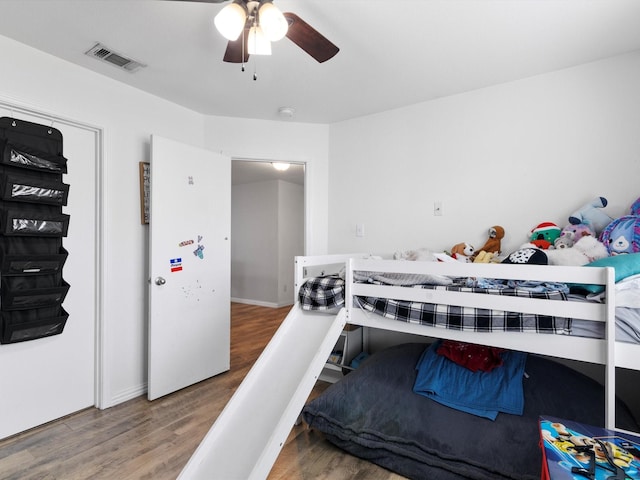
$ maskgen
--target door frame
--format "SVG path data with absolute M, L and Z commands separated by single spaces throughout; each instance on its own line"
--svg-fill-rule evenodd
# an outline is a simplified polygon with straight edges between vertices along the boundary
M 41 119 L 44 124 L 56 125 L 65 125 L 88 131 L 94 135 L 95 161 L 95 176 L 94 181 L 96 196 L 95 217 L 96 221 L 95 242 L 95 296 L 94 315 L 95 319 L 94 356 L 94 407 L 103 408 L 108 405 L 108 398 L 104 381 L 107 377 L 107 371 L 108 364 L 105 358 L 105 343 L 106 335 L 104 321 L 104 307 L 103 303 L 104 293 L 104 246 L 103 242 L 104 220 L 104 136 L 104 128 L 51 112 L 41 107 L 21 103 L 15 100 L 0 96 L 0 108 L 8 111 L 11 116 L 17 113 Z

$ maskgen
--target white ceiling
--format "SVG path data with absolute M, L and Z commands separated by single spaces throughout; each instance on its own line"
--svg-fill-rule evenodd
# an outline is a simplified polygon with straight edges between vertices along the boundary
M 283 106 L 295 108 L 294 121 L 327 124 L 552 71 L 640 49 L 640 0 L 274 0 L 279 9 L 296 13 L 342 49 L 333 59 L 321 65 L 286 38 L 274 44 L 272 57 L 252 56 L 244 73 L 239 65 L 221 62 L 227 42 L 214 29 L 212 19 L 224 5 L 170 0 L 0 0 L 0 34 L 202 113 L 213 115 L 279 120 L 277 109 Z M 136 73 L 128 73 L 83 54 L 97 42 L 147 65 Z M 258 80 L 251 79 L 255 69 Z

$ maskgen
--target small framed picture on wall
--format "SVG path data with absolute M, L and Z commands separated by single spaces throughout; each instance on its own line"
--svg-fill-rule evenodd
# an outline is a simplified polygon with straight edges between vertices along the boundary
M 139 162 L 140 195 L 141 217 L 141 224 L 149 224 L 150 200 L 150 164 L 147 162 Z

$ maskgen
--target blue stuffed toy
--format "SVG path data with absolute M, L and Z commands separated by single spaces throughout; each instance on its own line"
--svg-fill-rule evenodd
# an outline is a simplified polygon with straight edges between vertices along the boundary
M 599 235 L 605 227 L 611 223 L 613 219 L 603 211 L 601 209 L 607 206 L 608 202 L 606 198 L 602 197 L 598 197 L 586 205 L 585 205 L 569 216 L 569 223 L 574 225 L 583 224 L 587 225 Z
M 615 255 L 627 253 L 636 253 L 640 252 L 640 197 L 631 206 L 629 215 L 623 216 L 611 222 L 602 232 L 600 236 L 600 241 L 605 245 L 610 255 Z

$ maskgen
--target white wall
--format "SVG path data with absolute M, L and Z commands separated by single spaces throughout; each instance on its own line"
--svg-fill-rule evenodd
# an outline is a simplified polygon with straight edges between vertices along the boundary
M 640 52 L 552 73 L 332 125 L 330 129 L 329 200 L 329 251 L 333 253 L 363 251 L 386 253 L 422 247 L 441 251 L 465 240 L 479 247 L 485 243 L 487 228 L 500 224 L 507 230 L 502 249 L 509 252 L 528 240 L 530 230 L 541 221 L 552 221 L 563 227 L 572 212 L 596 196 L 604 196 L 611 202 L 605 210 L 613 219 L 625 214 L 640 195 Z M 631 406 L 640 405 L 637 392 L 638 372 L 620 371 L 617 392 Z M 373 331 L 370 338 L 373 348 L 422 339 L 405 335 Z M 433 216 L 433 201 L 443 201 L 444 216 Z M 365 224 L 365 237 L 355 237 L 356 223 Z M 602 382 L 602 368 L 599 374 L 588 371 Z
M 231 262 L 231 297 L 237 301 L 262 305 L 275 305 L 277 301 L 278 237 L 278 181 L 267 181 L 246 184 L 234 185 L 232 189 Z
M 304 254 L 304 187 L 288 182 L 276 180 L 234 185 L 232 191 L 231 295 L 233 301 L 275 307 L 293 304 L 294 298 L 293 292 L 294 256 Z
M 279 181 L 278 198 L 278 292 L 277 296 L 279 305 L 294 304 L 295 296 L 293 289 L 294 279 L 294 256 L 304 254 L 304 234 L 303 230 L 304 220 L 304 187 L 290 182 Z
M 526 241 L 532 228 L 543 221 L 552 221 L 563 227 L 572 212 L 594 197 L 605 196 L 610 203 L 606 210 L 613 219 L 628 212 L 630 204 L 640 195 L 640 53 L 635 53 L 379 114 L 334 124 L 330 127 L 329 226 L 329 251 L 333 253 L 355 251 L 389 252 L 424 247 L 440 251 L 464 241 L 480 246 L 486 241 L 488 227 L 498 224 L 505 228 L 504 250 L 514 249 Z M 433 201 L 443 201 L 444 215 L 438 218 L 433 215 Z M 355 237 L 355 223 L 365 224 L 365 237 Z
M 310 253 L 325 253 L 327 246 L 326 213 L 328 145 L 328 127 L 290 123 L 250 121 L 217 117 L 206 118 L 201 115 L 0 36 L 0 50 L 3 54 L 3 66 L 0 78 L 0 97 L 4 100 L 100 127 L 104 130 L 104 168 L 102 184 L 104 199 L 103 235 L 104 255 L 102 312 L 105 329 L 105 352 L 104 407 L 140 395 L 146 389 L 146 344 L 148 264 L 147 255 L 148 227 L 140 224 L 138 162 L 149 160 L 149 135 L 156 134 L 195 145 L 224 151 L 247 157 L 260 154 L 260 158 L 292 159 L 307 163 L 311 182 L 307 193 L 312 207 L 312 216 L 318 227 L 309 230 Z
M 305 253 L 309 255 L 319 255 L 328 253 L 328 195 L 329 127 L 325 125 L 249 120 L 225 117 L 209 117 L 205 119 L 206 146 L 214 150 L 219 150 L 235 159 L 245 159 L 299 163 L 305 163 L 305 217 L 307 218 L 305 236 Z
M 0 80 L 0 95 L 16 102 L 104 128 L 104 169 L 103 176 L 104 214 L 103 243 L 104 247 L 103 298 L 106 348 L 103 353 L 106 363 L 105 394 L 109 404 L 142 393 L 146 384 L 147 227 L 140 224 L 138 162 L 148 160 L 150 134 L 154 133 L 202 145 L 203 131 L 202 116 L 78 67 L 0 36 L 0 47 L 5 65 Z

